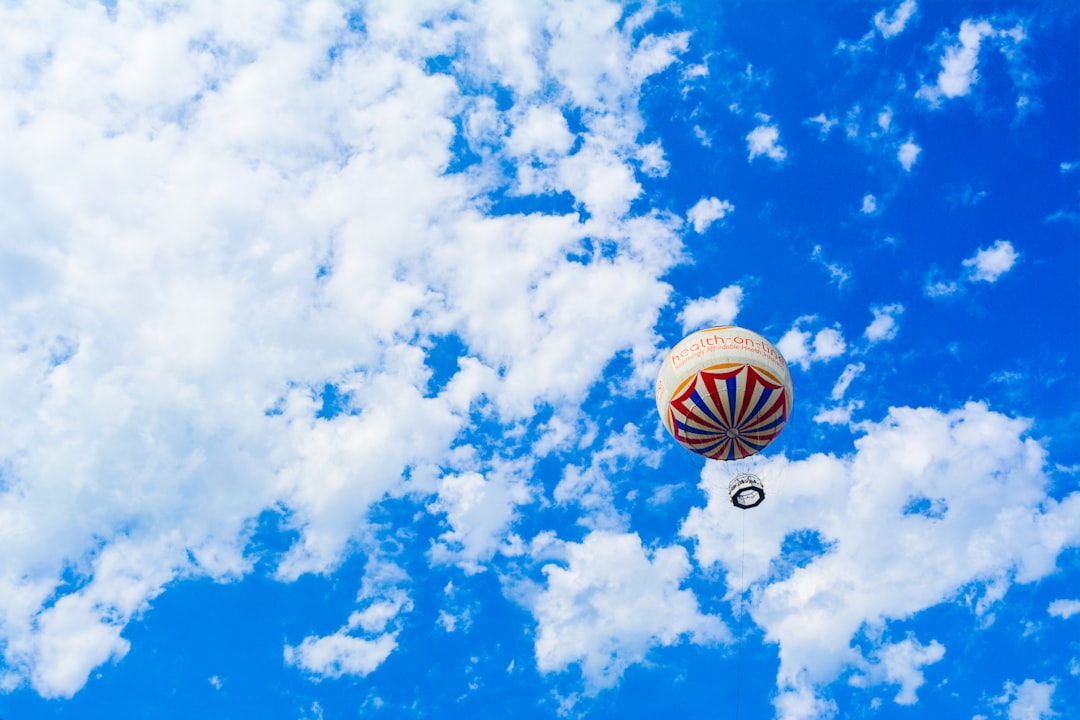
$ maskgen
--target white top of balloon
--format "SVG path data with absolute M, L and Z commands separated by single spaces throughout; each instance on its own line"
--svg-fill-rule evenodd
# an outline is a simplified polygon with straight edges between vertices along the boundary
M 684 338 L 667 355 L 658 374 L 655 393 L 658 412 L 667 430 L 678 443 L 692 452 L 714 460 L 730 461 L 750 457 L 767 447 L 782 431 L 790 414 L 793 398 L 791 375 L 783 356 L 773 344 L 755 332 L 734 325 L 699 330 Z M 749 473 L 740 473 L 732 481 L 728 491 L 734 505 L 744 509 L 757 506 L 764 500 L 764 488 L 759 478 Z

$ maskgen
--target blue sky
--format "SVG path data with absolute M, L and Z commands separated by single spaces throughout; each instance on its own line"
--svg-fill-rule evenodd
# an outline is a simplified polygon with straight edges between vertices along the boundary
M 1080 377 L 1071 369 L 1080 348 L 1080 13 L 1068 2 L 440 2 L 6 4 L 0 15 L 0 718 L 429 718 L 869 717 L 1050 718 L 1080 714 Z M 651 390 L 663 354 L 689 331 L 736 323 L 772 339 L 792 367 L 795 402 L 790 423 L 769 450 L 742 464 L 766 480 L 766 503 L 742 513 L 726 501 L 734 463 L 705 462 L 674 445 L 657 418 Z

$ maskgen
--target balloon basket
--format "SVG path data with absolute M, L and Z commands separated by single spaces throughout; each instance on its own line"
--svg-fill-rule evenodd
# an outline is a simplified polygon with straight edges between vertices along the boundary
M 731 479 L 728 490 L 731 503 L 739 509 L 749 509 L 760 505 L 765 499 L 764 487 L 759 477 L 749 473 L 740 473 Z

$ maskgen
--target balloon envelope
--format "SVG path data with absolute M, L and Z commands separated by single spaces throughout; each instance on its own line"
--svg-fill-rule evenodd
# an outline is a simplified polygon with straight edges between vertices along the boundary
M 770 342 L 755 332 L 734 326 L 724 326 L 698 331 L 685 338 L 668 353 L 660 370 L 656 386 L 657 409 L 668 432 L 685 448 L 709 458 L 723 460 L 736 460 L 756 454 L 772 442 L 782 430 L 790 414 L 792 403 L 792 386 L 790 372 L 782 355 Z

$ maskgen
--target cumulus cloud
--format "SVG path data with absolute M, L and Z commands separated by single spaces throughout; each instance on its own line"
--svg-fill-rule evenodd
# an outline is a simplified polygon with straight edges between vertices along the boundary
M 565 117 L 558 107 L 550 106 L 535 106 L 527 108 L 520 120 L 515 124 L 506 142 L 506 148 L 509 153 L 517 156 L 533 154 L 539 157 L 564 155 L 568 153 L 574 141 L 574 136 L 570 131 Z
M 1002 695 L 994 699 L 996 704 L 1006 705 L 1007 720 L 1047 720 L 1058 715 L 1052 709 L 1052 702 L 1056 686 L 1054 682 L 1041 683 L 1032 679 L 1027 679 L 1018 685 L 1010 681 L 1005 684 L 1004 691 Z
M 521 539 L 508 530 L 516 516 L 516 508 L 532 500 L 532 494 L 527 485 L 512 469 L 498 468 L 487 478 L 475 472 L 447 475 L 440 479 L 437 498 L 429 506 L 430 511 L 446 515 L 446 519 L 451 528 L 442 534 L 432 547 L 431 554 L 436 561 L 453 562 L 469 573 L 481 572 L 497 551 L 507 554 L 517 554 Z
M 703 198 L 688 211 L 687 218 L 691 223 L 697 233 L 702 233 L 714 222 L 721 219 L 734 210 L 734 205 L 726 200 L 722 201 L 715 197 Z
M 868 215 L 874 214 L 876 212 L 878 207 L 877 202 L 877 198 L 872 194 L 867 194 L 863 196 L 861 212 Z
M 744 295 L 742 287 L 738 285 L 731 285 L 723 289 L 715 296 L 708 298 L 701 298 L 689 301 L 679 314 L 678 318 L 685 334 L 702 328 L 733 324 L 738 314 Z
M 888 305 L 871 307 L 874 318 L 863 334 L 871 344 L 894 339 L 899 331 L 898 318 L 904 311 L 904 305 L 897 303 Z
M 759 115 L 760 124 L 756 127 L 746 136 L 749 160 L 751 161 L 760 156 L 765 156 L 777 162 L 781 162 L 786 158 L 787 152 L 785 148 L 779 144 L 780 134 L 779 127 L 771 122 L 768 116 Z
M 692 570 L 686 551 L 680 546 L 662 547 L 651 551 L 643 547 L 638 535 L 595 531 L 586 536 L 581 543 L 566 543 L 564 564 L 550 564 L 543 567 L 547 585 L 530 601 L 538 626 L 535 648 L 538 667 L 543 672 L 562 670 L 573 663 L 579 665 L 589 693 L 615 685 L 629 665 L 644 661 L 650 649 L 689 640 L 701 643 L 729 639 L 730 633 L 718 618 L 701 613 L 694 593 L 679 588 Z
M 368 515 L 379 502 L 411 494 L 447 523 L 433 557 L 470 568 L 515 543 L 506 526 L 528 495 L 524 483 L 461 438 L 479 417 L 507 431 L 545 405 L 569 417 L 612 358 L 624 352 L 633 366 L 626 382 L 646 386 L 655 352 L 653 327 L 671 289 L 659 280 L 680 256 L 679 217 L 629 210 L 642 191 L 636 173 L 662 170 L 658 150 L 642 143 L 637 100 L 644 79 L 670 65 L 686 47 L 687 34 L 653 35 L 611 3 L 586 14 L 564 4 L 363 5 L 364 33 L 356 33 L 338 4 L 240 6 L 223 15 L 209 5 L 184 5 L 166 14 L 141 4 L 46 6 L 27 4 L 0 9 L 0 61 L 12 71 L 0 88 L 2 180 L 22 194 L 0 196 L 0 212 L 18 230 L 1 263 L 0 464 L 0 640 L 6 688 L 25 682 L 45 696 L 77 693 L 93 669 L 128 652 L 121 630 L 178 577 L 240 578 L 252 568 L 245 550 L 257 517 L 270 509 L 296 540 L 275 568 L 282 582 L 335 568 L 349 549 L 375 535 Z M 393 651 L 394 632 L 366 633 L 376 618 L 364 614 L 355 626 L 288 646 L 289 662 L 315 675 L 366 674 Z M 484 198 L 493 192 L 567 194 L 566 207 L 545 213 L 486 215 Z M 429 72 L 428 60 L 465 48 L 446 73 Z M 498 107 L 481 91 L 497 76 L 508 103 Z M 435 373 L 442 345 L 462 348 L 445 372 Z M 456 156 L 459 129 L 470 153 Z
M 815 333 L 802 329 L 802 325 L 811 323 L 816 319 L 812 316 L 804 316 L 796 320 L 791 329 L 786 332 L 777 343 L 777 347 L 789 364 L 796 365 L 807 370 L 812 363 L 830 360 L 843 354 L 846 350 L 846 343 L 840 330 L 836 328 L 823 328 Z
M 981 248 L 974 256 L 963 261 L 963 265 L 967 270 L 967 278 L 973 282 L 981 282 L 994 283 L 1004 274 L 1011 270 L 1020 256 L 1008 240 L 998 240 L 988 248 Z
M 1080 543 L 1080 493 L 1072 493 L 1058 501 L 1046 497 L 1045 449 L 1028 435 L 1031 421 L 1008 418 L 976 402 L 948 412 L 927 408 L 893 408 L 881 422 L 863 423 L 853 453 L 842 457 L 819 454 L 794 462 L 781 457 L 763 460 L 756 473 L 784 490 L 769 494 L 770 523 L 747 526 L 745 547 L 740 541 L 728 497 L 725 471 L 710 465 L 703 470 L 701 486 L 709 502 L 689 512 L 680 532 L 694 543 L 694 556 L 704 567 L 723 567 L 729 595 L 749 593 L 751 616 L 780 651 L 777 707 L 780 717 L 804 717 L 786 708 L 824 702 L 817 690 L 850 668 L 862 672 L 866 686 L 882 683 L 899 684 L 898 703 L 913 701 L 926 664 L 948 662 L 947 650 L 931 638 L 893 638 L 893 621 L 906 621 L 927 608 L 954 601 L 962 587 L 999 599 L 1013 582 L 1032 583 L 1055 571 L 1059 552 Z M 777 566 L 784 543 L 798 542 L 809 558 L 797 567 Z M 925 570 L 930 557 L 934 572 Z

